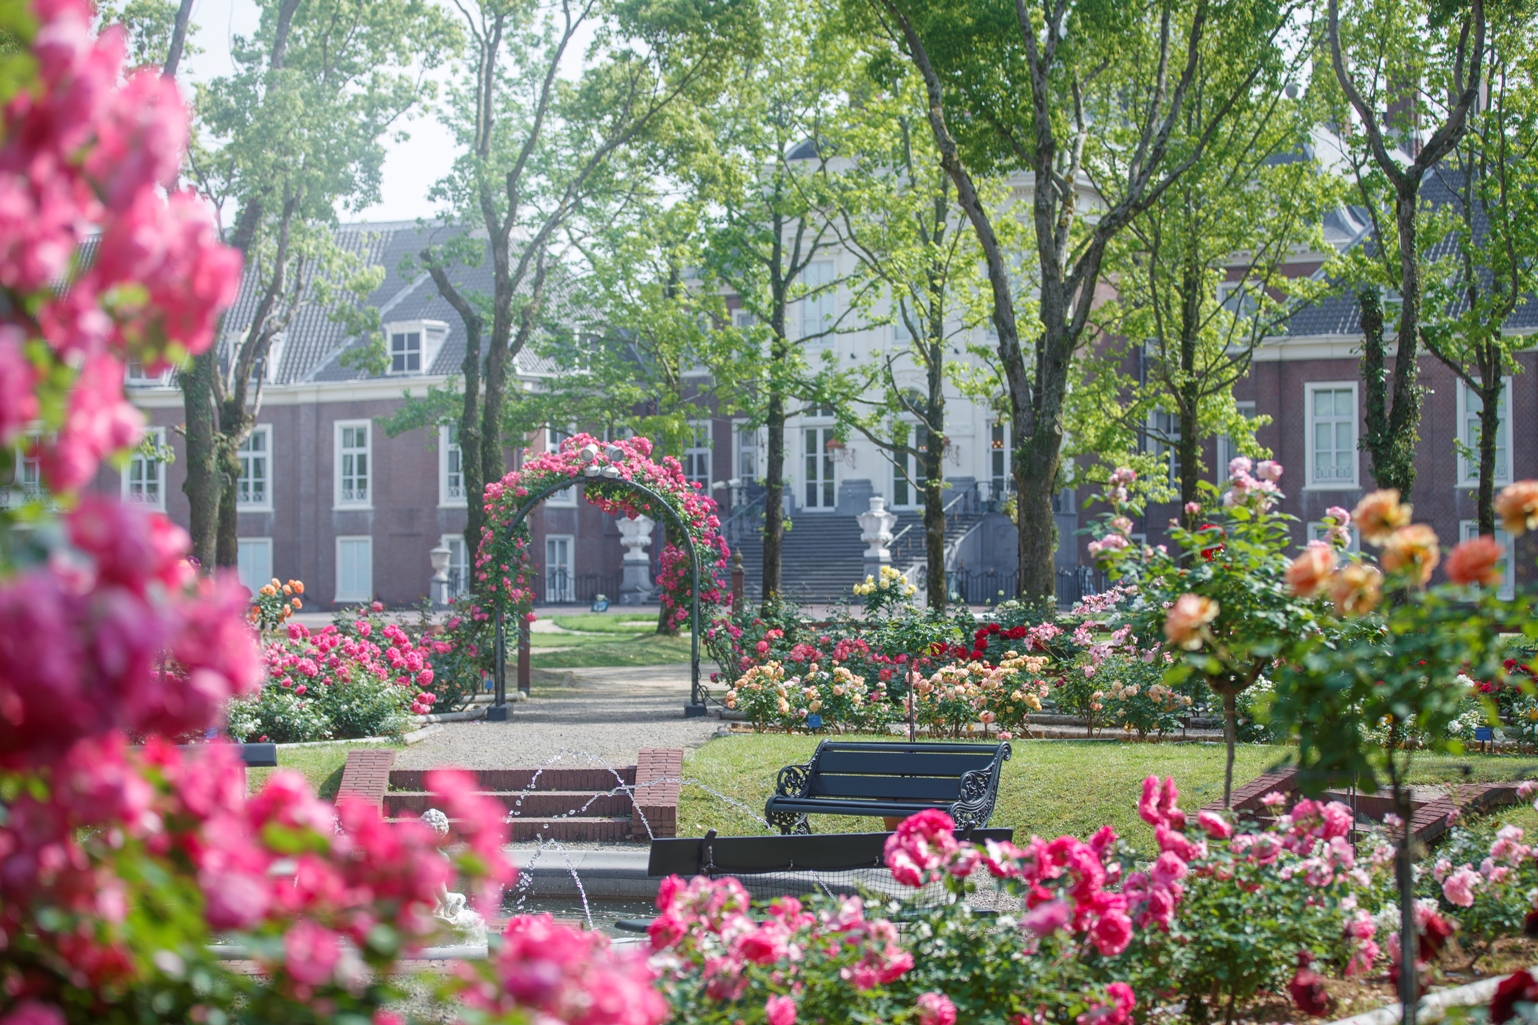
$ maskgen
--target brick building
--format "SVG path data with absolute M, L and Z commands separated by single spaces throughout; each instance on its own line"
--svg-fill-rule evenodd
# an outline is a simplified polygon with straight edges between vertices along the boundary
M 424 273 L 407 278 L 393 270 L 423 246 L 425 228 L 406 223 L 343 226 L 338 240 L 390 273 L 368 301 L 378 309 L 392 366 L 380 375 L 342 365 L 341 354 L 364 343 L 313 306 L 300 311 L 265 367 L 256 431 L 243 449 L 239 517 L 241 575 L 253 587 L 271 577 L 304 579 L 313 608 L 377 598 L 392 606 L 411 605 L 429 592 L 429 550 L 446 544 L 456 587 L 468 577 L 464 490 L 452 428 L 415 429 L 389 438 L 382 425 L 408 394 L 419 395 L 457 375 L 465 351 L 463 326 Z M 1286 466 L 1284 510 L 1299 517 L 1299 546 L 1332 504 L 1351 507 L 1371 484 L 1366 455 L 1358 449 L 1365 417 L 1357 351 L 1361 338 L 1354 298 L 1339 295 L 1296 312 L 1284 333 L 1258 348 L 1250 375 L 1234 387 L 1240 407 L 1267 419 L 1256 439 Z M 806 601 L 843 597 L 864 572 L 856 517 L 879 495 L 899 517 L 894 554 L 900 569 L 918 574 L 923 564 L 918 490 L 882 450 L 858 437 L 837 441 L 830 411 L 806 408 L 790 418 L 786 439 L 786 506 L 794 524 L 785 541 L 785 591 Z M 1014 591 L 1015 527 L 998 509 L 1010 491 L 1008 433 L 987 404 L 957 393 L 948 396 L 945 471 L 950 484 L 947 550 L 953 596 L 977 604 Z M 1413 502 L 1447 545 L 1469 535 L 1475 514 L 1474 479 L 1455 442 L 1473 444 L 1475 408 L 1446 366 L 1423 354 L 1419 378 L 1426 389 Z M 617 597 L 622 576 L 620 535 L 614 519 L 565 492 L 531 518 L 544 602 L 589 602 L 597 592 Z M 763 433 L 702 407 L 693 442 L 683 454 L 684 471 L 721 502 L 729 542 L 743 553 L 750 594 L 758 591 Z M 1502 483 L 1538 475 L 1538 352 L 1523 351 L 1510 385 L 1501 443 Z M 180 461 L 158 463 L 135 456 L 122 474 L 105 470 L 99 484 L 188 521 Z M 1090 578 L 1083 530 L 1097 511 L 1069 491 L 1057 507 L 1059 600 L 1071 600 Z M 130 376 L 130 393 L 171 451 L 181 454 L 182 395 L 172 380 Z M 890 325 L 857 326 L 817 342 L 840 366 L 901 346 Z M 1325 240 L 1335 252 L 1372 242 L 1360 211 L 1340 210 L 1326 219 Z M 792 311 L 791 329 L 809 335 L 842 312 L 845 295 L 826 293 Z M 515 364 L 517 387 L 533 389 L 555 369 L 524 353 Z M 1532 583 L 1538 546 L 1525 539 L 1509 584 Z M 1139 530 L 1156 544 L 1177 508 L 1151 507 Z M 1217 477 L 1233 453 L 1225 438 L 1207 442 L 1203 460 Z M 1538 328 L 1538 303 L 1519 307 L 1506 330 L 1523 336 Z M 832 249 L 813 267 L 821 280 L 834 280 L 852 256 Z M 1289 274 L 1320 274 L 1332 252 L 1300 253 Z M 241 329 L 256 298 L 246 290 L 226 319 L 232 333 Z M 489 270 L 476 268 L 458 272 L 467 290 L 489 292 Z M 541 431 L 526 443 L 534 451 L 556 443 L 574 424 Z M 1450 194 L 1432 177 L 1426 198 L 1444 203 Z M 507 466 L 517 466 L 523 444 L 507 450 Z

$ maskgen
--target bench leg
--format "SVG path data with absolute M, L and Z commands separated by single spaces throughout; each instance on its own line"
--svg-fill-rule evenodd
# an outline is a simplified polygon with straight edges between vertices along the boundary
M 798 834 L 806 835 L 811 833 L 806 816 L 788 812 L 770 812 L 767 816 L 769 823 L 779 829 L 782 835 Z
M 883 819 L 885 829 L 890 832 L 896 830 L 905 819 L 900 816 L 885 816 Z

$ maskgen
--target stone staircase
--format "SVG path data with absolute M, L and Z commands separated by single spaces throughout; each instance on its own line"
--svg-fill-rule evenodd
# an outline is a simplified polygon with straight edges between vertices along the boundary
M 864 575 L 860 528 L 852 516 L 842 516 L 832 512 L 814 512 L 802 511 L 791 517 L 791 529 L 786 532 L 782 551 L 782 593 L 798 602 L 824 602 L 852 596 L 851 589 Z M 743 534 L 741 546 L 749 590 L 754 598 L 761 594 L 760 586 L 763 544 L 761 534 L 757 530 Z
M 509 811 L 509 839 L 513 842 L 549 841 L 572 842 L 615 842 L 675 836 L 683 751 L 676 749 L 642 749 L 636 765 L 620 767 L 560 767 L 474 770 L 479 790 L 499 801 Z M 436 805 L 426 787 L 427 770 L 392 768 L 395 750 L 374 748 L 350 751 L 338 797 L 376 801 L 388 820 L 415 818 Z

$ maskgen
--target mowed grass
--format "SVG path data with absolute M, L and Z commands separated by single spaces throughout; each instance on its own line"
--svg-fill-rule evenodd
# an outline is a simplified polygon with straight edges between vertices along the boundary
M 532 653 L 533 667 L 549 669 L 642 666 L 686 662 L 690 657 L 690 635 L 686 629 L 674 637 L 656 634 L 657 612 L 644 613 L 559 615 L 551 617 L 554 624 L 566 632 L 533 634 L 530 643 L 535 647 L 560 648 L 565 650 Z
M 1153 847 L 1152 829 L 1137 816 L 1136 807 L 1143 779 L 1148 775 L 1173 776 L 1181 793 L 1181 805 L 1191 812 L 1222 796 L 1225 751 L 1221 744 L 1153 744 L 1060 740 L 1015 740 L 1011 760 L 1006 763 L 991 826 L 1015 828 L 1017 841 L 1033 834 L 1049 837 L 1065 834 L 1087 837 L 1106 823 L 1142 851 Z M 715 739 L 686 756 L 679 819 L 683 835 L 699 835 L 713 827 L 724 835 L 756 835 L 768 832 L 760 818 L 781 766 L 808 761 L 820 738 L 772 734 L 736 735 Z M 1411 781 L 1421 783 L 1538 778 L 1538 766 L 1533 758 L 1474 755 L 1424 756 L 1416 760 Z M 1241 745 L 1235 753 L 1235 787 L 1283 764 L 1293 753 L 1287 746 Z M 810 823 L 815 832 L 880 831 L 880 819 L 814 815 Z M 1530 829 L 1538 825 L 1538 815 L 1524 805 L 1499 812 L 1499 817 Z
M 279 747 L 278 752 L 278 769 L 293 769 L 304 776 L 322 799 L 334 799 L 339 787 L 348 752 L 355 749 L 387 745 L 338 744 L 304 747 Z M 248 772 L 248 792 L 257 793 L 275 770 L 271 768 L 250 768 Z
M 653 611 L 644 613 L 565 614 L 548 617 L 555 625 L 565 630 L 604 634 L 632 634 L 637 632 L 654 631 L 658 620 L 658 613 Z

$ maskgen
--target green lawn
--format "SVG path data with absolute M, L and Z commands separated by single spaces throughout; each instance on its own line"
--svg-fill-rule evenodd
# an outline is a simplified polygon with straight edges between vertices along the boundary
M 1144 744 L 1082 741 L 1016 741 L 1005 769 L 991 826 L 1014 827 L 1018 839 L 1036 834 L 1050 837 L 1066 833 L 1085 837 L 1107 822 L 1140 849 L 1152 847 L 1152 830 L 1137 817 L 1136 806 L 1142 779 L 1150 774 L 1173 775 L 1182 794 L 1181 805 L 1191 812 L 1222 795 L 1224 748 L 1218 744 Z M 819 740 L 813 736 L 737 735 L 713 740 L 686 757 L 683 776 L 698 785 L 684 785 L 678 818 L 684 835 L 698 835 L 708 828 L 739 835 L 767 832 L 759 817 L 781 766 L 807 760 Z M 1441 782 L 1464 778 L 1461 766 L 1472 766 L 1471 780 L 1538 777 L 1538 767 L 1530 757 L 1464 755 L 1459 757 L 1427 755 L 1414 770 L 1414 782 Z M 1236 751 L 1235 787 L 1290 757 L 1288 747 L 1246 745 Z M 878 830 L 883 827 L 877 818 L 813 817 L 812 828 L 819 832 Z M 1538 824 L 1538 816 L 1523 805 L 1502 816 L 1528 828 Z
M 690 645 L 688 630 L 671 637 L 656 634 L 656 612 L 649 613 L 610 615 L 606 614 L 562 615 L 553 617 L 553 622 L 567 632 L 534 634 L 531 638 L 533 647 L 559 647 L 567 650 L 532 653 L 532 666 L 549 669 L 656 665 L 689 661 Z
M 339 787 L 348 752 L 363 747 L 386 745 L 328 744 L 311 747 L 278 748 L 279 768 L 293 769 L 305 776 L 321 798 L 329 800 L 334 798 Z M 248 789 L 253 793 L 260 790 L 274 770 L 269 768 L 253 768 L 248 770 Z
M 557 626 L 565 630 L 605 634 L 633 634 L 637 632 L 654 632 L 658 619 L 658 613 L 653 611 L 644 613 L 596 614 L 589 613 L 556 615 L 548 618 Z

